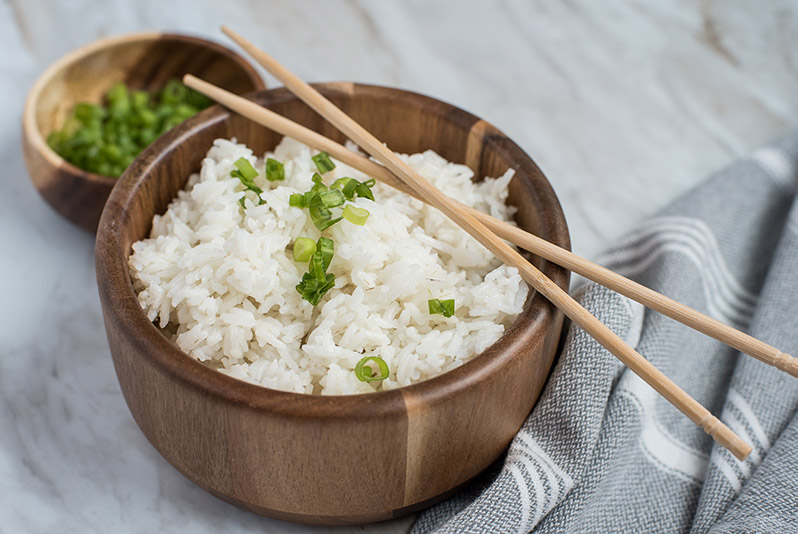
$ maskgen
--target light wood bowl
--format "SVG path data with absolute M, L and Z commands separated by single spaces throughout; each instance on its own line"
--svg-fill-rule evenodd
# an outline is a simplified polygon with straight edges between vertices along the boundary
M 520 317 L 497 343 L 463 366 L 432 379 L 392 391 L 346 396 L 313 396 L 266 389 L 230 377 L 202 365 L 178 349 L 146 318 L 133 291 L 127 261 L 133 243 L 149 235 L 153 215 L 163 213 L 216 138 L 236 137 L 260 154 L 276 145 L 280 136 L 217 106 L 197 115 L 158 139 L 128 168 L 106 204 L 96 241 L 96 271 L 108 339 L 121 388 L 135 420 L 157 450 L 183 474 L 214 495 L 256 513 L 287 520 L 321 524 L 349 524 L 383 520 L 413 512 L 438 501 L 481 472 L 501 455 L 531 410 L 550 371 L 561 330 L 562 315 L 540 295 L 532 291 Z M 395 89 L 347 83 L 317 84 L 322 93 L 395 150 L 410 154 L 431 148 L 450 161 L 467 163 L 479 175 L 499 176 L 511 167 L 517 171 L 510 185 L 509 201 L 518 207 L 518 225 L 566 248 L 570 246 L 567 226 L 555 193 L 535 163 L 513 142 L 494 127 L 464 111 L 428 97 Z M 341 143 L 344 137 L 284 89 L 259 92 L 252 99 Z M 535 258 L 534 262 L 563 289 L 569 288 L 566 270 Z
M 250 64 L 235 52 L 213 42 L 190 36 L 149 32 L 98 40 L 66 55 L 50 66 L 35 83 L 28 96 L 23 113 L 23 150 L 28 171 L 37 190 L 58 213 L 88 231 L 95 232 L 104 204 L 118 179 L 85 171 L 65 161 L 46 144 L 48 133 L 61 127 L 78 102 L 100 102 L 104 93 L 114 84 L 120 81 L 135 89 L 153 90 L 162 88 L 171 77 L 181 79 L 184 74 L 191 73 L 240 94 L 265 88 L 262 79 Z

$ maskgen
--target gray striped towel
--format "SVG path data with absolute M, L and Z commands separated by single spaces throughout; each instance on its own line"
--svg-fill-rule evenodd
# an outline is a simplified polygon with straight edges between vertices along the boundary
M 798 380 L 595 284 L 584 285 L 576 292 L 582 304 L 754 447 L 749 459 L 740 463 L 576 326 L 570 326 L 561 356 L 535 409 L 513 441 L 506 456 L 459 494 L 419 515 L 413 533 L 522 532 L 798 532 Z M 798 356 L 798 205 L 794 205 L 798 183 L 798 133 L 759 151 L 717 174 L 628 235 L 600 260 L 602 264 L 788 352 Z

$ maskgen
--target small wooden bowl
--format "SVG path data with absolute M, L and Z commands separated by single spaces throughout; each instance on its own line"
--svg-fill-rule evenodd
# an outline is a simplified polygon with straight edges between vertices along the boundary
M 240 94 L 265 88 L 262 79 L 249 63 L 236 53 L 211 41 L 182 35 L 148 32 L 98 40 L 66 55 L 50 66 L 35 83 L 26 101 L 23 117 L 23 149 L 28 172 L 38 191 L 58 213 L 88 231 L 95 232 L 105 203 L 117 179 L 85 171 L 65 161 L 47 145 L 46 138 L 49 133 L 62 127 L 77 102 L 99 102 L 106 91 L 114 84 L 121 81 L 133 89 L 159 90 L 171 78 L 181 79 L 184 74 L 190 73 Z
M 96 240 L 96 271 L 106 329 L 119 382 L 133 416 L 148 439 L 175 468 L 215 496 L 257 513 L 287 520 L 321 524 L 349 524 L 383 520 L 413 512 L 438 501 L 481 472 L 501 455 L 531 410 L 548 375 L 560 335 L 562 315 L 540 295 L 531 290 L 523 313 L 501 339 L 479 356 L 455 370 L 413 386 L 371 394 L 329 397 L 275 391 L 243 382 L 206 367 L 179 350 L 145 317 L 133 289 L 127 263 L 132 244 L 150 234 L 152 215 L 163 213 L 217 138 L 235 137 L 259 154 L 276 146 L 281 136 L 216 106 L 197 115 L 158 139 L 128 168 L 107 202 Z M 389 88 L 346 83 L 317 84 L 323 94 L 395 150 L 409 154 L 432 148 L 450 161 L 467 163 L 480 176 L 499 176 L 509 168 L 516 170 L 508 199 L 518 207 L 517 220 L 520 226 L 561 246 L 570 247 L 567 226 L 555 193 L 537 166 L 516 144 L 489 124 L 460 109 L 425 96 Z M 285 89 L 257 92 L 254 101 L 342 143 L 344 137 Z M 563 289 L 569 288 L 566 270 L 536 258 L 533 262 Z

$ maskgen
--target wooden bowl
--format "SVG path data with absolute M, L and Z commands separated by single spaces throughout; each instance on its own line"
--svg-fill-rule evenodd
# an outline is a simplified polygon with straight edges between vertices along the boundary
M 216 139 L 235 137 L 260 154 L 276 145 L 281 136 L 216 106 L 195 116 L 158 139 L 128 168 L 106 204 L 96 241 L 96 272 L 107 333 L 119 382 L 133 416 L 148 439 L 173 466 L 213 495 L 257 513 L 287 520 L 321 524 L 349 524 L 383 520 L 416 511 L 439 500 L 480 473 L 501 455 L 531 410 L 548 375 L 560 335 L 562 315 L 540 295 L 531 290 L 523 312 L 500 340 L 462 367 L 415 385 L 385 392 L 343 396 L 313 396 L 273 390 L 243 382 L 206 367 L 179 350 L 145 315 L 133 290 L 127 264 L 132 244 L 150 234 L 152 215 L 163 213 Z M 499 176 L 511 167 L 517 171 L 510 185 L 510 201 L 518 207 L 517 221 L 522 227 L 564 247 L 569 247 L 569 234 L 557 197 L 539 168 L 515 143 L 489 124 L 449 104 L 402 90 L 347 83 L 317 84 L 322 93 L 395 150 L 410 154 L 431 148 L 450 161 L 467 163 L 480 176 Z M 256 93 L 254 101 L 342 143 L 345 138 L 283 88 Z M 563 289 L 569 288 L 567 271 L 537 258 L 533 261 Z
M 77 102 L 99 102 L 106 91 L 114 84 L 121 81 L 133 89 L 159 90 L 171 78 L 180 78 L 188 72 L 237 93 L 264 89 L 264 83 L 252 66 L 236 53 L 211 41 L 189 36 L 150 32 L 132 34 L 99 40 L 66 55 L 50 66 L 35 83 L 27 99 L 23 115 L 23 149 L 28 172 L 38 191 L 58 213 L 86 230 L 95 232 L 104 204 L 118 179 L 85 171 L 67 162 L 46 144 L 47 135 L 54 130 L 60 129 Z

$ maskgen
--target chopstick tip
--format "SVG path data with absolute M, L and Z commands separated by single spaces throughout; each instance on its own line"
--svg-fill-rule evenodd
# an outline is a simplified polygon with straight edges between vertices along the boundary
M 230 27 L 223 23 L 220 27 L 222 33 L 234 39 L 234 41 L 237 36 L 237 34 Z
M 182 79 L 183 83 L 187 86 L 193 89 L 196 89 L 196 84 L 199 80 L 198 78 L 191 74 L 185 74 Z
M 739 447 L 731 451 L 734 456 L 741 462 L 746 460 L 752 451 L 752 446 L 748 444 L 743 442 Z

